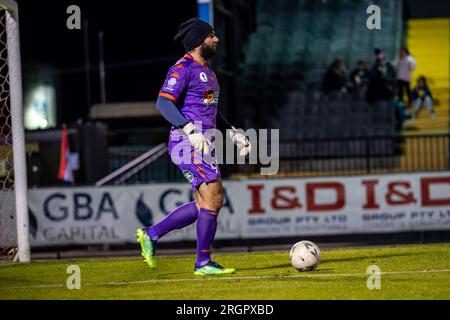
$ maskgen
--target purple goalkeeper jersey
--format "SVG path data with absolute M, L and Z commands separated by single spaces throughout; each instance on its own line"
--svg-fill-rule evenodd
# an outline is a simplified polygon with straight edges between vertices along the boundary
M 175 65 L 171 67 L 168 73 L 159 95 L 168 98 L 174 102 L 184 117 L 191 122 L 201 122 L 202 132 L 208 129 L 212 129 L 216 128 L 216 118 L 219 95 L 220 88 L 215 74 L 211 68 L 207 65 L 205 66 L 194 60 L 190 54 L 185 54 L 184 57 L 177 61 Z M 172 127 L 171 132 L 177 128 Z
M 199 130 L 201 122 L 201 129 L 202 133 L 209 129 L 216 129 L 216 118 L 219 93 L 219 85 L 215 74 L 209 66 L 205 66 L 195 61 L 190 54 L 185 54 L 169 71 L 159 95 L 167 98 L 174 102 L 184 117 L 195 125 Z M 179 131 L 176 127 L 172 126 L 168 144 L 168 150 L 172 160 L 178 167 L 186 178 L 192 185 L 193 190 L 202 183 L 211 181 L 220 178 L 220 172 L 217 161 L 215 157 L 214 142 L 211 143 L 211 153 L 212 159 L 207 160 L 200 154 L 194 150 L 186 136 Z M 185 149 L 189 153 L 184 153 Z

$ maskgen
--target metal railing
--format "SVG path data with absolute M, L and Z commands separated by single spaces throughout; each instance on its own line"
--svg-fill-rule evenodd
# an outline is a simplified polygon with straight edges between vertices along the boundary
M 450 159 L 449 155 L 450 143 L 450 134 L 440 134 L 442 135 L 388 136 L 369 137 L 284 141 L 280 141 L 280 165 L 278 174 L 269 176 L 260 176 L 260 165 L 221 165 L 220 168 L 223 178 L 235 178 L 244 176 L 252 178 L 267 178 L 290 177 L 345 175 L 435 171 L 450 170 Z M 132 184 L 140 184 L 156 182 L 163 182 L 186 181 L 180 171 L 171 161 L 166 151 L 158 159 L 135 174 L 127 183 Z M 126 153 L 122 147 L 121 152 L 110 150 L 110 162 L 117 165 L 110 170 L 115 170 L 136 158 L 143 153 L 145 149 L 133 149 Z
M 167 147 L 165 143 L 156 147 L 144 146 L 131 146 L 127 147 L 121 146 L 110 147 L 108 152 L 109 164 L 109 169 L 110 173 L 105 179 L 112 176 L 114 180 L 113 184 L 143 184 L 157 182 L 163 182 L 186 181 L 182 174 L 172 162 L 167 151 Z M 96 184 L 100 186 L 104 182 Z M 152 150 L 156 153 L 149 152 Z M 121 178 L 126 176 L 126 179 Z
M 450 134 L 441 135 L 387 136 L 333 139 L 290 141 L 280 142 L 280 175 L 305 176 L 339 175 L 385 173 L 450 170 L 449 151 Z

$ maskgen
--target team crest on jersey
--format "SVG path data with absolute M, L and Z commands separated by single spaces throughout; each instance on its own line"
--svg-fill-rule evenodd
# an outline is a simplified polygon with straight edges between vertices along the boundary
M 188 181 L 190 183 L 192 182 L 194 178 L 193 174 L 189 171 L 187 170 L 185 170 L 182 172 L 184 176 Z
M 207 75 L 203 72 L 202 71 L 199 75 L 202 82 L 207 82 L 208 80 Z
M 219 91 L 215 90 L 209 90 L 204 92 L 204 103 L 205 105 L 216 104 L 218 103 L 219 95 Z

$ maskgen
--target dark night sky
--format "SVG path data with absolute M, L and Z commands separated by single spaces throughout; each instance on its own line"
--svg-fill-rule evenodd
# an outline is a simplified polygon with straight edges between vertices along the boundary
M 35 65 L 48 65 L 54 67 L 57 75 L 57 100 L 60 113 L 59 120 L 70 124 L 78 118 L 86 115 L 85 75 L 83 71 L 84 63 L 84 51 L 83 30 L 68 30 L 65 23 L 69 16 L 66 12 L 67 6 L 75 4 L 81 7 L 81 19 L 88 19 L 89 23 L 91 64 L 94 68 L 98 66 L 98 30 L 104 30 L 104 40 L 105 62 L 107 66 L 113 66 L 120 62 L 164 59 L 156 63 L 147 63 L 123 67 L 107 68 L 106 73 L 107 102 L 130 101 L 146 101 L 155 100 L 167 70 L 174 61 L 172 58 L 183 54 L 182 46 L 173 42 L 173 36 L 176 32 L 180 23 L 198 14 L 196 0 L 168 0 L 160 1 L 128 0 L 124 1 L 110 0 L 92 0 L 88 1 L 72 0 L 17 0 L 19 7 L 23 76 L 25 85 L 30 78 Z M 100 95 L 98 71 L 92 71 L 92 97 L 93 103 L 100 101 Z M 77 72 L 69 71 L 73 68 L 79 68 Z

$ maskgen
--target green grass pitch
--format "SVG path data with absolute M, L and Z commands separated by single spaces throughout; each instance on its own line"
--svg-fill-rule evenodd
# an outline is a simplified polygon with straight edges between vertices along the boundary
M 321 249 L 321 263 L 316 271 L 298 272 L 290 266 L 288 252 L 218 253 L 214 255 L 214 260 L 226 266 L 234 267 L 238 270 L 233 276 L 199 277 L 193 275 L 194 255 L 174 256 L 159 256 L 157 269 L 151 272 L 140 257 L 102 258 L 56 260 L 37 260 L 25 265 L 0 260 L 0 299 L 162 299 L 166 300 L 179 299 L 262 299 L 266 300 L 289 299 L 450 299 L 450 244 L 431 244 L 427 245 L 408 245 L 330 249 Z M 367 268 L 375 263 L 381 270 L 381 289 L 367 289 Z M 81 289 L 68 290 L 66 283 L 69 276 L 67 269 L 69 265 L 79 265 L 81 272 Z

